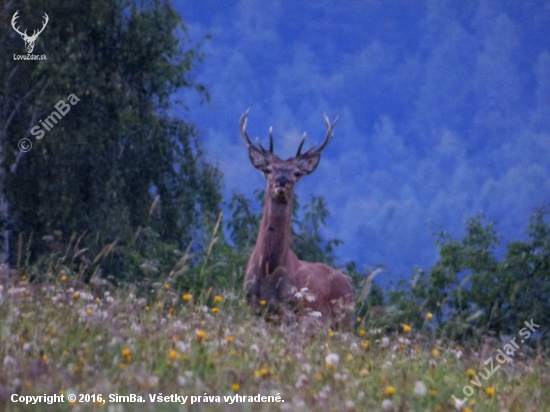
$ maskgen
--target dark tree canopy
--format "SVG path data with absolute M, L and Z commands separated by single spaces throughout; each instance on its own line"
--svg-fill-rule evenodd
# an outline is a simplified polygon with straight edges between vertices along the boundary
M 173 92 L 183 89 L 194 89 L 207 101 L 208 93 L 193 77 L 194 68 L 201 60 L 200 44 L 190 44 L 184 23 L 169 1 L 125 1 L 57 0 L 46 3 L 33 0 L 26 2 L 11 1 L 3 10 L 1 24 L 4 35 L 0 49 L 0 77 L 2 81 L 0 135 L 1 186 L 9 207 L 3 218 L 11 229 L 12 242 L 22 233 L 27 240 L 33 233 L 33 251 L 40 252 L 42 237 L 59 230 L 66 236 L 84 233 L 99 246 L 118 239 L 120 243 L 135 241 L 139 228 L 148 227 L 160 241 L 182 248 L 207 224 L 216 220 L 221 199 L 219 192 L 220 171 L 205 162 L 196 131 L 191 123 L 175 119 L 169 109 L 181 107 L 172 103 Z M 34 54 L 46 54 L 47 61 L 14 61 L 13 54 L 25 54 L 21 37 L 11 27 L 11 18 L 17 9 L 22 27 L 39 27 L 45 11 L 49 17 L 49 23 L 36 42 Z M 48 131 L 41 122 L 51 117 L 61 99 L 71 108 L 60 118 L 53 115 L 52 128 Z M 33 148 L 25 154 L 18 150 L 18 141 L 25 136 L 32 142 Z M 44 132 L 41 139 L 29 132 L 35 126 Z M 73 104 L 69 103 L 68 95 L 74 95 Z

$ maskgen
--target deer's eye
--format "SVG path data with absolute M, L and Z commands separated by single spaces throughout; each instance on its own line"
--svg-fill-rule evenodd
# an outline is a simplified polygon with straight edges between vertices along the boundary
M 301 172 L 297 171 L 294 173 L 294 176 L 299 177 L 302 175 Z
M 271 173 L 271 169 L 267 168 L 263 170 L 263 173 L 267 174 Z

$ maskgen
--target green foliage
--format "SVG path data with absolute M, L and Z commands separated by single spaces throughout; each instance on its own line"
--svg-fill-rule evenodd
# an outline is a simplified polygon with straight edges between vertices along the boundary
M 137 279 L 154 275 L 154 270 L 144 274 L 138 267 L 144 264 L 166 271 L 192 241 L 201 244 L 207 231 L 213 227 L 220 210 L 220 172 L 205 161 L 196 130 L 192 124 L 171 118 L 172 96 L 176 90 L 193 89 L 208 101 L 207 90 L 193 79 L 194 67 L 203 60 L 199 45 L 189 44 L 185 25 L 169 1 L 126 2 L 121 0 L 93 1 L 57 1 L 48 2 L 49 25 L 36 43 L 35 54 L 46 53 L 49 59 L 42 61 L 14 61 L 10 54 L 21 49 L 22 41 L 10 27 L 10 17 L 15 11 L 15 4 L 5 11 L 1 23 L 3 32 L 8 33 L 2 46 L 0 71 L 4 92 L 2 96 L 1 177 L 10 209 L 12 243 L 21 232 L 27 238 L 32 231 L 36 240 L 30 245 L 34 256 L 51 252 L 42 238 L 60 230 L 66 239 L 73 234 L 87 233 L 80 243 L 90 249 L 84 254 L 91 261 L 109 244 L 117 244 L 108 255 L 103 254 L 102 269 L 118 279 Z M 72 94 L 80 99 L 40 141 L 27 132 L 54 111 L 56 103 Z M 17 141 L 25 135 L 32 140 L 34 147 L 25 155 L 17 150 Z M 19 12 L 31 16 L 43 8 L 40 2 L 30 1 Z
M 540 337 L 546 346 L 550 340 L 548 334 L 550 306 L 550 227 L 548 219 L 550 209 L 546 207 L 536 212 L 531 219 L 527 232 L 528 240 L 510 242 L 502 259 L 496 259 L 494 251 L 499 242 L 492 223 L 484 223 L 482 216 L 469 219 L 466 224 L 467 234 L 460 240 L 454 239 L 445 233 L 441 233 L 436 243 L 439 247 L 440 260 L 427 272 L 418 270 L 410 288 L 399 288 L 389 294 L 389 307 L 399 314 L 398 321 L 422 327 L 425 313 L 434 313 L 438 334 L 458 340 L 466 340 L 484 335 L 515 335 L 525 322 L 532 319 L 542 325 Z

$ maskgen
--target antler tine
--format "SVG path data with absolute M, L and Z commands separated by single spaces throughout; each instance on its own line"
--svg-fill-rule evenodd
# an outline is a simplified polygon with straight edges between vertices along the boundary
M 12 18 L 12 22 L 11 20 L 12 26 L 17 33 L 21 35 L 25 35 L 26 34 L 26 30 L 24 34 L 20 31 L 19 30 L 20 25 L 17 28 L 15 27 L 16 21 L 19 17 L 18 13 L 19 13 L 18 9 Z
M 239 126 L 241 138 L 246 145 L 247 147 L 254 146 L 254 145 L 248 136 L 246 129 L 247 121 L 247 117 L 250 111 L 250 108 L 244 112 L 240 119 Z
M 303 138 L 300 144 L 297 152 L 296 157 L 299 157 L 301 154 L 301 150 L 303 146 L 303 145 L 305 142 L 306 137 L 306 133 L 304 131 Z
M 273 154 L 274 149 L 273 138 L 272 132 L 273 128 L 271 125 L 270 129 L 270 133 L 269 131 L 270 137 L 270 147 L 269 152 Z
M 327 113 L 324 113 L 324 117 L 326 125 L 327 131 L 327 135 L 325 140 L 321 147 L 318 149 L 316 149 L 317 152 L 321 152 L 328 144 L 332 138 L 333 136 L 333 131 L 334 127 L 339 119 L 338 115 L 332 124 L 331 124 L 326 114 Z

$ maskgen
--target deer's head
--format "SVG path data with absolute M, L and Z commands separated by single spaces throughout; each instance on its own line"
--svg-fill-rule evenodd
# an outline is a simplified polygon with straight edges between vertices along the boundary
M 22 39 L 24 40 L 27 53 L 32 53 L 35 43 L 35 42 L 39 35 L 44 29 L 48 23 L 49 19 L 48 15 L 45 12 L 43 18 L 45 19 L 42 28 L 39 30 L 34 30 L 31 36 L 26 35 L 27 29 L 25 32 L 21 32 L 18 27 L 15 26 L 18 15 L 18 10 L 17 12 L 13 15 L 11 23 L 13 28 L 17 33 L 21 35 Z
M 313 147 L 301 154 L 302 147 L 305 141 L 305 135 L 299 146 L 297 153 L 294 157 L 284 160 L 275 155 L 273 149 L 273 140 L 272 129 L 270 129 L 270 146 L 268 151 L 261 144 L 255 145 L 248 136 L 246 130 L 248 110 L 242 116 L 240 120 L 240 133 L 244 143 L 248 146 L 250 160 L 253 166 L 262 172 L 267 181 L 267 188 L 266 199 L 268 195 L 275 203 L 287 203 L 292 200 L 295 184 L 304 176 L 312 173 L 318 165 L 321 157 L 321 152 L 328 144 L 333 136 L 333 130 L 338 118 L 331 124 L 326 115 L 324 115 L 327 131 L 327 135 L 324 142 L 319 148 Z

